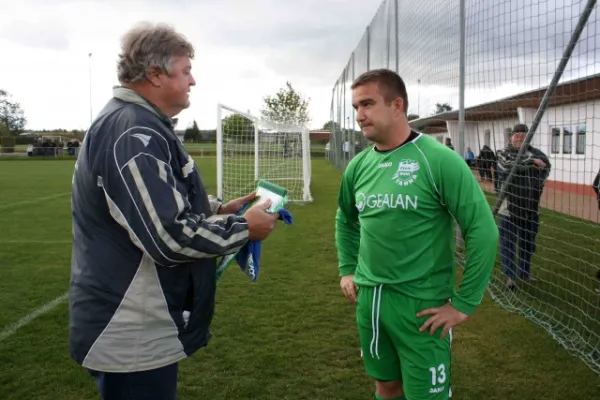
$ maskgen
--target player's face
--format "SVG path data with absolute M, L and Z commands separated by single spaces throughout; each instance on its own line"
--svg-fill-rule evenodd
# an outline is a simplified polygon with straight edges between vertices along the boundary
M 368 83 L 357 87 L 353 90 L 352 97 L 352 102 L 353 106 L 356 111 L 356 120 L 366 138 L 376 143 L 385 142 L 393 132 L 399 116 L 403 101 L 399 98 L 387 104 L 382 94 L 378 83 Z
M 189 94 L 192 86 L 196 84 L 191 72 L 191 62 L 189 57 L 185 56 L 177 56 L 173 58 L 171 65 L 171 75 L 161 74 L 160 77 L 162 97 L 170 110 L 170 117 L 178 114 L 183 110 L 190 106 Z
M 526 134 L 522 132 L 516 132 L 511 136 L 510 141 L 511 143 L 514 148 L 519 149 L 521 146 L 526 136 Z

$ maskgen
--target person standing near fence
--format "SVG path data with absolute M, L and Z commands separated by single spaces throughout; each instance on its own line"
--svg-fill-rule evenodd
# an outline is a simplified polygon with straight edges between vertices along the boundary
M 516 124 L 513 129 L 508 147 L 497 151 L 497 161 L 500 189 L 513 168 L 514 175 L 507 189 L 506 197 L 499 209 L 498 227 L 500 235 L 500 245 L 502 269 L 507 279 L 506 286 L 510 289 L 515 289 L 517 278 L 526 281 L 536 281 L 530 270 L 532 256 L 535 252 L 537 235 L 539 228 L 539 205 L 545 182 L 551 172 L 551 164 L 545 153 L 529 144 L 521 160 L 517 163 L 517 156 L 528 131 L 527 124 Z M 518 262 L 515 262 L 515 248 L 518 244 Z
M 489 280 L 497 252 L 498 232 L 491 210 L 482 190 L 472 172 L 459 154 L 431 137 L 412 130 L 407 120 L 408 98 L 404 82 L 395 72 L 385 69 L 369 71 L 358 77 L 352 85 L 352 99 L 357 121 L 365 137 L 375 144 L 350 160 L 341 180 L 336 221 L 336 246 L 338 251 L 340 284 L 343 293 L 356 307 L 356 316 L 362 355 L 366 372 L 376 383 L 375 399 L 446 400 L 451 396 L 451 346 L 452 328 L 466 321 L 480 303 Z M 466 263 L 460 288 L 455 289 L 455 220 L 460 227 L 466 241 Z

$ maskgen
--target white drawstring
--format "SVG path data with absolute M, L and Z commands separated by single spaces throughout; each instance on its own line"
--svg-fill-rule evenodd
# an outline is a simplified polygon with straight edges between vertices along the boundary
M 373 335 L 370 347 L 371 356 L 379 358 L 378 349 L 379 327 L 379 320 L 381 299 L 382 285 L 374 287 L 372 306 L 372 325 Z

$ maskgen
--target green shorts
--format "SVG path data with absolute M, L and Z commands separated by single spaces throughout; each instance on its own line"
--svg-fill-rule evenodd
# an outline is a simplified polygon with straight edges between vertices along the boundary
M 419 332 L 420 327 L 430 316 L 418 318 L 415 314 L 427 308 L 442 306 L 446 301 L 424 301 L 403 295 L 385 286 L 379 285 L 375 287 L 361 286 L 357 295 L 357 322 L 363 360 L 367 374 L 374 379 L 380 381 L 402 380 L 406 398 L 413 400 L 448 400 L 451 396 L 450 380 L 451 374 L 451 342 L 452 332 L 443 339 L 440 340 L 441 326 L 433 336 L 427 331 Z

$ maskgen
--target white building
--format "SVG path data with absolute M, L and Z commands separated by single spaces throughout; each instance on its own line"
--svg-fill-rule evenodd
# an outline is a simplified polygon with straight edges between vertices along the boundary
M 548 187 L 592 195 L 591 185 L 600 168 L 600 74 L 559 84 L 551 97 L 547 108 L 536 131 L 531 144 L 545 152 L 552 162 L 552 170 L 549 178 Z M 465 109 L 465 149 L 458 149 L 458 111 L 452 111 L 410 121 L 412 127 L 422 132 L 434 136 L 441 142 L 449 136 L 456 150 L 464 154 L 468 146 L 477 156 L 482 146 L 487 145 L 495 152 L 508 144 L 512 127 L 519 122 L 531 126 L 536 112 L 544 95 L 546 87 L 538 90 L 525 92 L 489 103 L 482 104 Z

